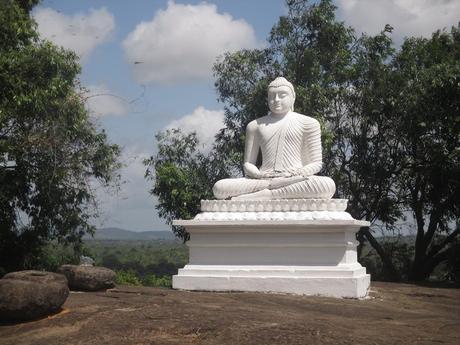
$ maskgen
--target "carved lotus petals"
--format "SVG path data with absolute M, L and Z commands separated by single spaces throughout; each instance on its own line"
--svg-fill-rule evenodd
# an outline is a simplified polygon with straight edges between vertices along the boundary
M 262 220 L 267 221 L 282 221 L 295 220 L 299 221 L 310 220 L 351 220 L 353 219 L 349 213 L 342 211 L 304 211 L 300 212 L 201 212 L 193 219 L 203 221 L 258 221 Z
M 345 211 L 347 206 L 347 199 L 292 199 L 281 199 L 277 200 L 201 200 L 201 208 L 202 212 L 293 212 L 316 211 L 327 211 L 336 212 Z

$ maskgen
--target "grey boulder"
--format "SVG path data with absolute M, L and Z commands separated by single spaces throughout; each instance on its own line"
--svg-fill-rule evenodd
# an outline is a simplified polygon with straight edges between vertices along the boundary
M 57 272 L 64 274 L 67 278 L 70 290 L 96 291 L 104 290 L 115 286 L 115 272 L 107 268 L 95 266 L 62 265 Z
M 91 257 L 82 255 L 80 257 L 80 265 L 85 266 L 94 266 L 94 261 Z
M 0 280 L 0 320 L 5 321 L 22 321 L 34 319 L 54 313 L 59 310 L 66 300 L 69 294 L 69 289 L 67 285 L 67 280 L 63 275 L 54 273 L 30 270 L 8 273 Z

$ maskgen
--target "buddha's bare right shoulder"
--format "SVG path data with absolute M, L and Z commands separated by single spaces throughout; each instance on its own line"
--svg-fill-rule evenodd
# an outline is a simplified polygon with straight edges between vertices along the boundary
M 267 116 L 263 116 L 263 117 L 258 118 L 252 121 L 247 125 L 246 130 L 252 132 L 256 131 L 260 125 L 260 124 L 265 122 Z

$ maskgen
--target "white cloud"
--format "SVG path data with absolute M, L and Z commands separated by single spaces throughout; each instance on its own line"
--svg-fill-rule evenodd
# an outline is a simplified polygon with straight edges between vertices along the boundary
M 449 31 L 451 26 L 456 25 L 460 19 L 460 1 L 456 0 L 336 0 L 339 10 L 339 17 L 354 28 L 359 32 L 365 32 L 369 34 L 376 34 L 384 28 L 385 24 L 389 24 L 394 27 L 394 32 L 393 36 L 397 43 L 401 43 L 403 38 L 411 36 L 420 37 L 430 37 L 431 33 L 439 29 L 447 28 Z
M 83 59 L 87 57 L 95 47 L 103 42 L 108 40 L 115 27 L 115 23 L 114 16 L 104 8 L 98 9 L 91 9 L 89 13 L 85 14 L 80 13 L 73 15 L 66 15 L 54 10 L 50 8 L 39 8 L 32 14 L 38 24 L 38 30 L 42 38 L 46 38 L 54 43 L 63 47 L 74 51 Z
M 167 8 L 156 13 L 151 21 L 138 24 L 134 31 L 130 33 L 123 43 L 127 61 L 132 64 L 135 79 L 141 83 L 173 84 L 210 78 L 212 65 L 218 56 L 227 51 L 234 51 L 245 48 L 253 48 L 258 46 L 253 28 L 243 20 L 235 20 L 228 13 L 221 14 L 217 12 L 217 7 L 212 4 L 203 3 L 196 5 L 175 4 L 174 2 L 168 2 Z
M 202 106 L 198 106 L 191 114 L 186 115 L 179 119 L 171 122 L 166 126 L 166 129 L 175 128 L 179 128 L 184 132 L 196 132 L 198 140 L 202 146 L 204 151 L 209 151 L 214 141 L 214 137 L 220 129 L 224 127 L 224 110 L 210 110 L 206 109 Z
M 86 99 L 86 103 L 87 107 L 91 114 L 95 116 L 100 117 L 111 115 L 122 115 L 126 114 L 129 110 L 127 101 L 118 96 L 110 91 L 106 86 L 102 84 L 103 85 L 91 85 L 87 87 L 88 93 L 85 95 Z
M 118 192 L 110 192 L 102 188 L 97 189 L 97 197 L 99 201 L 99 206 L 100 216 L 96 222 L 96 227 L 118 227 L 136 231 L 157 230 L 163 230 L 168 229 L 163 220 L 159 219 L 155 208 L 155 198 L 148 193 L 152 187 L 152 181 L 145 180 L 144 176 L 146 169 L 143 163 L 144 159 L 149 157 L 150 155 L 145 149 L 139 146 L 131 146 L 123 149 L 120 159 L 124 166 L 119 172 L 121 175 L 122 183 Z

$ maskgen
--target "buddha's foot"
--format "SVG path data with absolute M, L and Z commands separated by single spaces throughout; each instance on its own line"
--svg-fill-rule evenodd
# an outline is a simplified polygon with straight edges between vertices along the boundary
M 232 197 L 231 200 L 269 200 L 273 198 L 272 193 L 269 189 L 264 189 L 256 192 L 240 195 L 241 196 Z

